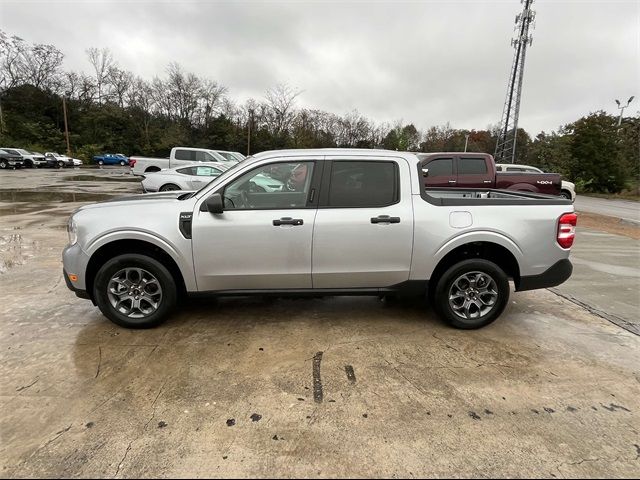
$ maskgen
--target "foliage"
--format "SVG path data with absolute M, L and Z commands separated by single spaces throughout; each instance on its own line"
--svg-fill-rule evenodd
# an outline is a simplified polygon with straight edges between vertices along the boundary
M 494 153 L 499 126 L 489 126 L 483 130 L 455 129 L 448 123 L 420 131 L 411 123 L 378 123 L 371 121 L 355 110 L 341 115 L 315 109 L 297 108 L 296 101 L 303 92 L 285 84 L 276 85 L 268 90 L 262 100 L 250 99 L 239 105 L 229 97 L 227 89 L 213 80 L 184 71 L 178 63 L 169 63 L 163 76 L 157 76 L 150 80 L 140 78 L 120 68 L 108 49 L 88 48 L 86 52 L 92 73 L 62 71 L 63 54 L 52 45 L 29 44 L 0 30 L 0 144 L 40 151 L 66 151 L 62 98 L 66 99 L 71 148 L 75 156 L 89 162 L 94 154 L 105 152 L 145 155 L 167 155 L 172 147 L 181 145 L 239 151 L 244 153 L 283 148 L 325 148 L 329 147 L 378 148 L 406 151 L 465 151 Z M 602 112 L 594 112 L 551 133 L 540 132 L 533 140 L 523 128 L 517 131 L 517 163 L 535 165 L 548 172 L 557 172 L 575 183 L 579 191 L 598 192 L 617 192 L 624 188 L 637 188 L 640 183 L 640 117 L 625 117 L 618 128 L 618 118 Z

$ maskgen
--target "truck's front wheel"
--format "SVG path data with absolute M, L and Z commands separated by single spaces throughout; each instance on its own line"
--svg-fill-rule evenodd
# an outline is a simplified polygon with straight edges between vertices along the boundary
M 163 322 L 176 304 L 177 292 L 175 281 L 167 268 L 158 261 L 145 255 L 135 254 L 124 254 L 113 258 L 106 262 L 97 273 L 94 284 L 94 297 L 98 306 L 104 315 L 118 325 L 129 328 L 148 328 L 156 326 Z
M 451 325 L 457 328 L 466 329 L 476 329 L 487 325 L 494 321 L 502 312 L 507 304 L 510 292 L 508 278 L 502 269 L 494 263 L 486 260 L 476 259 L 462 261 L 450 267 L 438 280 L 435 292 L 434 307 L 437 313 Z

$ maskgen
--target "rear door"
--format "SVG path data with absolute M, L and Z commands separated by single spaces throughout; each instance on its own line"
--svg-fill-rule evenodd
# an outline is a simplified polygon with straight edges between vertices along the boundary
M 457 186 L 461 188 L 491 188 L 494 183 L 494 170 L 489 168 L 488 161 L 485 157 L 471 156 L 467 157 L 461 154 L 457 159 Z
M 340 289 L 385 287 L 395 285 L 408 280 L 411 260 L 413 232 L 413 212 L 411 202 L 409 164 L 403 159 L 370 159 L 339 157 L 326 157 L 332 160 L 325 162 L 320 201 L 316 217 L 313 240 L 312 280 L 314 289 Z

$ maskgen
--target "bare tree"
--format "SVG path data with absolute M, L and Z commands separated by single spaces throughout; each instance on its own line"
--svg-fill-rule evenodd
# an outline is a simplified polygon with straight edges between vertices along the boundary
M 289 129 L 296 115 L 295 108 L 295 99 L 304 91 L 294 89 L 285 84 L 278 84 L 266 92 L 266 123 L 271 133 L 278 135 L 288 132 Z
M 23 51 L 26 47 L 22 38 L 15 36 L 8 36 L 5 32 L 0 30 L 0 89 L 11 88 L 16 86 L 24 82 L 24 76 L 21 67 L 20 59 Z
M 110 67 L 115 65 L 111 52 L 107 48 L 99 49 L 95 47 L 90 47 L 86 52 L 90 62 L 94 68 L 95 74 L 97 93 L 97 99 L 98 103 L 102 103 L 103 95 L 103 88 L 107 78 Z
M 116 66 L 110 66 L 105 79 L 105 84 L 110 87 L 110 99 L 116 103 L 121 107 L 124 107 L 128 91 L 131 87 L 134 80 L 131 72 L 125 71 L 120 69 Z

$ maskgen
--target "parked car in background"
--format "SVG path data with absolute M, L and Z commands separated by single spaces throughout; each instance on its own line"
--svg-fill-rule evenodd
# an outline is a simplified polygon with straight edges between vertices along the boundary
M 49 159 L 50 162 L 54 163 L 59 168 L 67 167 L 71 167 L 75 166 L 74 162 L 72 158 L 65 155 L 62 155 L 56 152 L 45 152 L 45 158 Z
M 148 173 L 160 171 L 161 169 L 177 167 L 195 162 L 220 162 L 234 165 L 239 161 L 229 159 L 213 150 L 200 148 L 186 147 L 175 147 L 171 150 L 169 158 L 142 157 L 134 156 L 130 157 L 129 160 L 133 175 L 142 175 Z
M 544 173 L 543 171 L 536 167 L 526 165 L 514 164 L 496 164 L 496 170 L 499 172 L 511 172 L 534 173 Z M 575 201 L 576 194 L 575 189 L 575 184 L 569 181 L 561 180 L 561 189 L 560 196 Z
M 145 193 L 150 192 L 181 190 L 198 190 L 228 169 L 228 165 L 224 163 L 210 162 L 206 163 L 202 162 L 163 170 L 146 174 L 142 184 L 142 188 Z
M 0 169 L 6 169 L 13 168 L 11 169 L 20 168 L 23 166 L 23 158 L 19 155 L 12 154 L 0 148 Z
M 42 167 L 47 165 L 43 155 L 30 152 L 24 149 L 16 148 L 12 148 L 0 147 L 3 150 L 15 156 L 20 156 L 23 161 L 23 166 L 26 168 Z
M 215 152 L 219 154 L 225 158 L 230 162 L 238 162 L 243 161 L 246 157 L 240 153 L 232 151 L 214 150 Z
M 119 154 L 106 153 L 101 155 L 97 155 L 93 157 L 93 162 L 99 165 L 120 165 L 122 166 L 129 165 L 129 160 L 125 155 Z
M 541 173 L 531 174 L 500 172 L 496 172 L 496 165 L 492 155 L 485 153 L 461 152 L 441 152 L 439 153 L 417 153 L 418 157 L 422 163 L 423 185 L 427 188 L 489 188 L 547 194 L 548 195 L 560 195 L 561 179 L 559 174 L 551 173 Z

